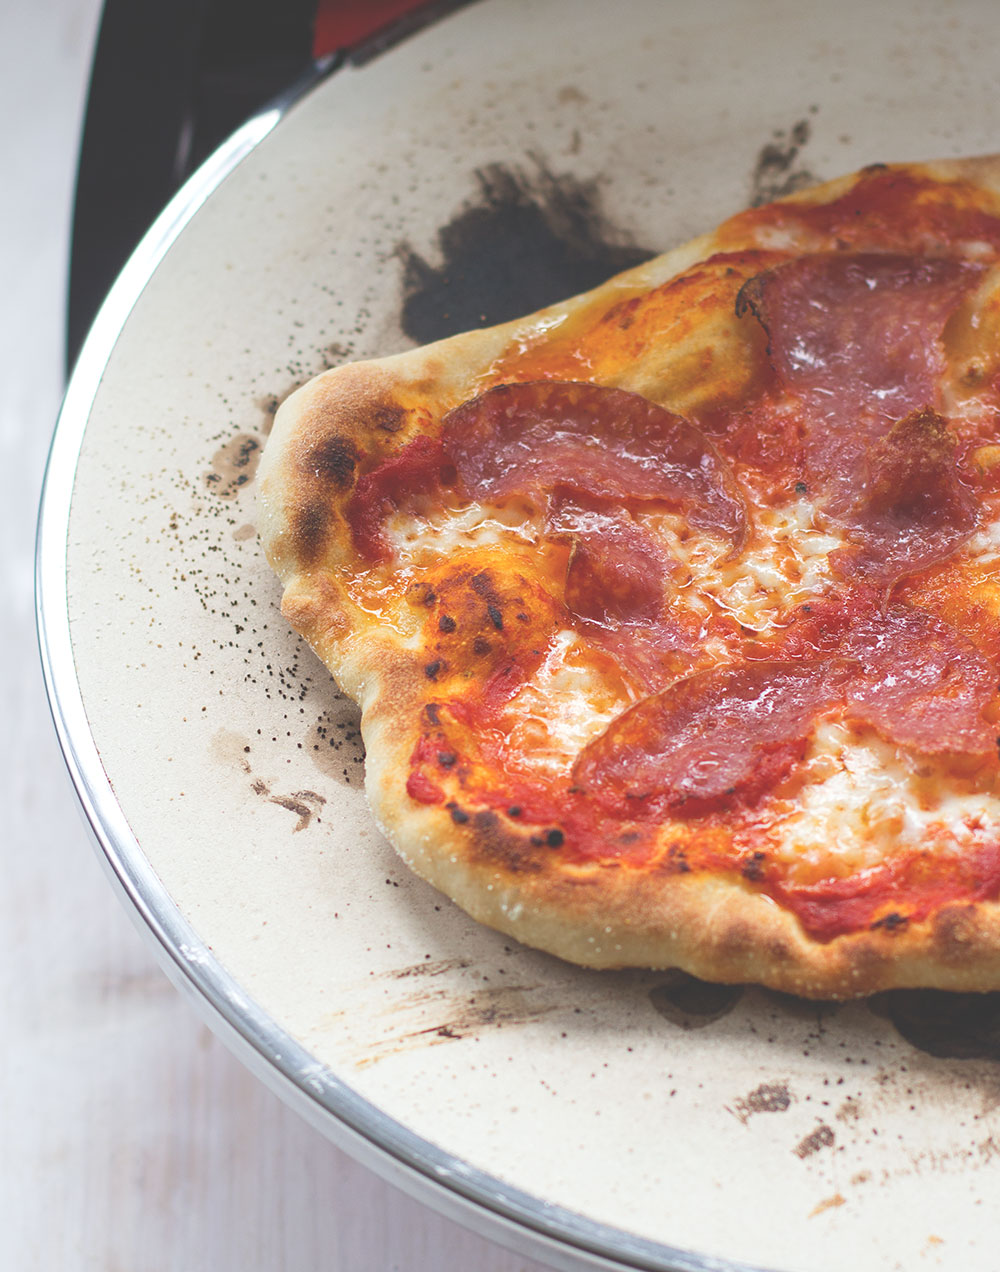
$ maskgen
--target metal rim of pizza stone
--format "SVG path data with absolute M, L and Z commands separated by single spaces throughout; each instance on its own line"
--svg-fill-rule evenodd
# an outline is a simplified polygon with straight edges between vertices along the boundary
M 274 1092 L 337 1145 L 375 1173 L 455 1221 L 476 1228 L 522 1255 L 543 1259 L 557 1269 L 624 1268 L 654 1272 L 763 1272 L 755 1266 L 686 1252 L 615 1229 L 529 1195 L 465 1163 L 407 1130 L 319 1063 L 243 991 L 185 919 L 149 863 L 118 804 L 90 732 L 74 662 L 68 610 L 66 562 L 67 534 L 78 457 L 104 368 L 140 294 L 183 229 L 226 178 L 275 127 L 293 104 L 343 63 L 333 57 L 238 129 L 190 178 L 154 222 L 126 264 L 104 302 L 85 341 L 64 396 L 47 463 L 37 529 L 35 585 L 38 637 L 44 682 L 59 744 L 100 862 L 124 906 L 170 980 L 233 1053 Z

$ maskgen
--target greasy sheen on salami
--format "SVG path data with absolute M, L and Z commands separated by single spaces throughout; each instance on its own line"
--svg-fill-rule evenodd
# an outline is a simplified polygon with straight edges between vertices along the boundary
M 456 466 L 460 482 L 471 494 L 486 498 L 550 491 L 560 487 L 594 499 L 614 502 L 660 500 L 682 506 L 694 525 L 741 543 L 746 531 L 745 505 L 730 471 L 703 433 L 691 422 L 632 392 L 579 382 L 541 381 L 496 386 L 447 414 L 443 426 L 444 449 Z

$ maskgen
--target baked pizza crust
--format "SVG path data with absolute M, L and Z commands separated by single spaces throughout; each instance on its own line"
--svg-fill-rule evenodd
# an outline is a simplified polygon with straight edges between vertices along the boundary
M 269 561 L 284 585 L 282 610 L 360 707 L 366 752 L 366 791 L 376 821 L 409 866 L 478 920 L 527 944 L 588 967 L 678 967 L 708 981 L 760 983 L 809 998 L 847 998 L 895 987 L 923 986 L 965 991 L 1000 989 L 1000 903 L 951 900 L 920 922 L 849 932 L 821 942 L 808 935 L 796 915 L 738 875 L 677 871 L 624 858 L 572 862 L 490 807 L 422 802 L 407 795 L 406 780 L 435 687 L 428 682 L 426 635 L 418 620 L 387 622 L 360 604 L 348 581 L 363 571 L 346 512 L 359 475 L 398 452 L 411 439 L 439 427 L 444 414 L 489 388 L 512 351 L 543 345 L 567 325 L 657 287 L 721 253 L 829 250 L 810 230 L 747 213 L 586 293 L 502 326 L 465 333 L 424 347 L 327 371 L 298 390 L 280 406 L 258 474 L 258 529 Z M 700 406 L 705 392 L 740 397 L 746 329 L 732 308 L 703 304 L 704 319 L 677 329 L 668 346 L 651 347 L 609 381 L 682 414 Z M 917 165 L 894 165 L 888 170 L 959 188 L 993 214 L 1000 215 L 1000 155 Z M 785 206 L 822 206 L 848 193 L 871 169 L 792 196 Z M 530 553 L 520 552 L 513 565 L 530 570 Z M 969 356 L 983 362 L 982 343 Z

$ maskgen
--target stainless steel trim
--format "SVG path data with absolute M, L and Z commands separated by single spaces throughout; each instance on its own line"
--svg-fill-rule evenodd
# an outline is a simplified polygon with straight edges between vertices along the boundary
M 77 462 L 102 375 L 133 307 L 171 245 L 210 195 L 275 126 L 295 100 L 335 67 L 331 59 L 276 103 L 244 124 L 184 185 L 147 232 L 110 291 L 84 343 L 60 410 L 47 465 L 39 516 L 36 551 L 36 613 L 43 676 L 58 739 L 85 818 L 109 877 L 141 933 L 147 937 L 167 975 L 232 1051 L 273 1090 L 331 1140 L 382 1177 L 443 1214 L 523 1254 L 569 1272 L 583 1268 L 653 1272 L 760 1272 L 764 1270 L 673 1249 L 603 1225 L 510 1187 L 428 1143 L 364 1099 L 313 1058 L 244 993 L 183 918 L 144 855 L 117 802 L 91 733 L 77 677 L 69 622 L 66 566 L 68 529 Z

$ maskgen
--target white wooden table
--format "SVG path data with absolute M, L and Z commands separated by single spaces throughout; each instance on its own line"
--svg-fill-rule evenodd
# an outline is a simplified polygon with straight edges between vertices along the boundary
M 4 389 L 0 402 L 0 547 L 5 604 L 0 609 L 0 661 L 5 719 L 0 730 L 5 886 L 0 894 L 0 989 L 4 1043 L 0 1051 L 0 1268 L 38 1272 L 307 1272 L 312 1269 L 352 1272 L 533 1272 L 538 1268 L 437 1216 L 356 1165 L 291 1113 L 232 1058 L 170 987 L 114 897 L 89 844 L 50 724 L 35 648 L 32 578 L 34 520 L 45 457 L 61 394 L 68 244 L 76 155 L 100 0 L 49 0 L 35 5 L 15 2 L 0 6 L 0 150 L 5 189 L 0 208 L 0 278 L 4 282 L 0 327 Z

